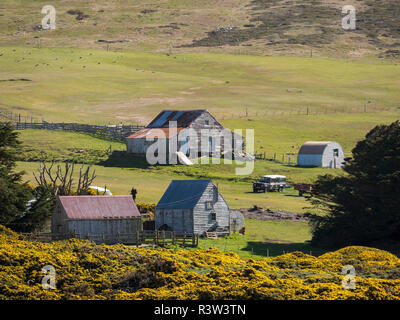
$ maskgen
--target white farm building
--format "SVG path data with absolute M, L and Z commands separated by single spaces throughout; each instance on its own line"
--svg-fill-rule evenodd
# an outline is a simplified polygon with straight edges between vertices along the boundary
M 341 168 L 343 165 L 345 156 L 342 148 L 339 143 L 331 141 L 308 141 L 302 145 L 299 152 L 297 162 L 298 166 L 305 167 L 316 167 L 337 168 Z

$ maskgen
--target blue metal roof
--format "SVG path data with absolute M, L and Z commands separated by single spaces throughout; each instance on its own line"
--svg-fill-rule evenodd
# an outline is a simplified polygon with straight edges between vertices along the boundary
M 153 127 L 162 127 L 164 125 L 172 111 L 166 111 L 161 114 L 161 116 L 150 126 Z
M 212 181 L 208 179 L 206 180 L 173 180 L 170 184 L 166 191 L 158 203 L 156 209 L 193 209 L 196 205 L 207 187 Z

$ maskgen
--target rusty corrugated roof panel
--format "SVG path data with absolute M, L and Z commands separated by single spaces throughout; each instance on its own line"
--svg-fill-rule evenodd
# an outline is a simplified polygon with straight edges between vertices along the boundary
M 136 139 L 155 138 L 159 138 L 160 132 L 159 130 L 163 131 L 165 138 L 170 138 L 170 132 L 169 128 L 145 128 L 127 137 L 129 139 Z M 185 128 L 176 128 L 176 132 L 178 133 Z
M 167 128 L 169 125 L 169 121 L 177 121 L 177 127 L 186 128 L 202 114 L 208 110 L 202 109 L 200 110 L 164 110 L 159 114 L 157 116 L 146 128 Z
M 60 196 L 59 199 L 69 219 L 94 219 L 117 218 L 122 218 L 139 217 L 140 213 L 132 197 L 133 196 Z
M 305 143 L 304 143 L 300 149 L 299 154 L 323 154 L 324 151 L 328 144 L 332 142 L 326 141 L 309 141 Z

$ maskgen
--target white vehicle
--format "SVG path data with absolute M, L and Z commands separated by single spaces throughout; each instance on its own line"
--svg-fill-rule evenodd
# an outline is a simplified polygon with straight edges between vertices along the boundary
M 89 186 L 88 190 L 89 189 L 90 189 L 94 191 L 99 195 L 107 195 L 111 196 L 112 194 L 110 190 L 103 188 L 95 186 Z
M 266 192 L 277 191 L 282 192 L 283 190 L 286 186 L 286 176 L 278 175 L 266 175 L 261 177 L 259 181 L 253 183 L 253 192 L 259 192 L 261 191 Z

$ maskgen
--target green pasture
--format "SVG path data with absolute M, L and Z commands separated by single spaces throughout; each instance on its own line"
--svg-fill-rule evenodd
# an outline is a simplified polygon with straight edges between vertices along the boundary
M 400 90 L 399 65 L 379 62 L 354 62 L 345 60 L 322 58 L 275 57 L 193 53 L 183 54 L 164 54 L 137 52 L 109 52 L 101 50 L 17 47 L 0 47 L 0 108 L 50 121 L 93 123 L 148 123 L 161 109 L 208 109 L 221 121 L 233 119 L 233 125 L 237 121 L 247 120 L 245 128 L 251 126 L 251 120 L 285 119 L 291 115 L 305 115 L 308 106 L 312 118 L 317 113 L 329 113 L 340 122 L 345 122 L 347 116 L 364 118 L 364 105 L 376 122 L 398 117 Z M 335 137 L 335 119 L 330 124 L 330 135 Z M 386 118 L 376 111 L 389 110 Z M 286 126 L 288 131 L 295 130 L 289 121 Z
M 233 173 L 230 177 L 227 173 L 218 175 L 214 173 L 220 167 L 217 165 L 209 165 L 207 170 L 197 171 L 195 167 L 184 167 L 180 166 L 170 167 L 162 166 L 149 168 L 123 167 L 107 167 L 95 165 L 91 167 L 96 171 L 96 179 L 94 184 L 101 187 L 107 186 L 114 194 L 119 195 L 129 194 L 133 185 L 138 191 L 137 202 L 157 203 L 173 179 L 193 179 L 210 178 L 217 184 L 219 189 L 231 208 L 249 208 L 255 205 L 265 208 L 278 209 L 294 212 L 304 212 L 304 207 L 308 205 L 303 197 L 298 197 L 297 191 L 291 189 L 287 189 L 282 193 L 253 193 L 252 190 L 251 178 L 244 181 L 235 181 L 236 177 Z M 24 179 L 33 184 L 35 183 L 33 174 L 39 167 L 39 162 L 19 162 L 17 169 L 25 171 Z M 279 165 L 275 163 L 271 168 L 276 170 L 268 170 L 268 162 L 263 163 L 266 174 L 278 171 Z M 76 173 L 79 171 L 80 165 L 76 164 Z
M 234 234 L 224 238 L 212 239 L 200 238 L 198 248 L 202 249 L 211 247 L 215 247 L 223 252 L 234 252 L 243 258 L 253 258 L 258 259 L 270 256 L 275 256 L 294 251 L 301 251 L 308 254 L 319 255 L 325 252 L 320 248 L 312 247 L 308 242 L 311 238 L 310 228 L 307 222 L 302 221 L 298 222 L 290 221 L 264 221 L 252 219 L 245 219 L 245 235 Z

